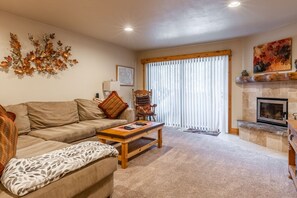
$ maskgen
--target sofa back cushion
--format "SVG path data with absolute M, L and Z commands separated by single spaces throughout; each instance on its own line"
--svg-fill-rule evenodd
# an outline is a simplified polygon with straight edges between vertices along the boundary
M 79 118 L 80 121 L 88 120 L 101 119 L 106 117 L 104 113 L 98 106 L 98 102 L 92 100 L 84 99 L 75 99 L 76 103 L 77 102 Z
M 30 119 L 31 129 L 40 129 L 44 128 L 60 126 L 77 122 L 79 121 L 77 106 L 77 103 L 74 101 L 69 101 L 65 102 L 29 102 L 27 103 L 28 113 Z
M 15 121 L 14 121 L 17 128 L 19 134 L 26 134 L 30 132 L 31 130 L 30 125 L 30 121 L 28 115 L 27 106 L 24 104 L 18 104 L 14 105 L 10 105 L 5 107 L 6 110 L 15 114 L 16 116 Z

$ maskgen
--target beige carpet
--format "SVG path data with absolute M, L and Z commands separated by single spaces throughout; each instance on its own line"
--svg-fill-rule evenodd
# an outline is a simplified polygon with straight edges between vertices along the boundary
M 185 133 L 173 128 L 165 128 L 163 135 L 163 149 L 154 148 L 131 160 L 127 169 L 122 169 L 119 167 L 115 174 L 115 186 L 113 198 L 125 197 L 130 198 L 139 198 L 152 197 L 156 198 L 175 197 L 182 198 L 193 197 L 198 198 L 227 197 L 254 198 L 258 197 L 277 198 L 297 198 L 297 193 L 292 182 L 288 177 L 286 156 L 241 140 L 238 137 L 222 134 L 218 137 L 189 133 Z

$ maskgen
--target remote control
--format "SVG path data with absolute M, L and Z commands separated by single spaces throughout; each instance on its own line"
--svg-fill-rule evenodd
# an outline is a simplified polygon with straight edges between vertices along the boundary
M 144 126 L 146 125 L 146 123 L 140 122 L 135 122 L 135 125 Z
M 128 126 L 124 126 L 124 129 L 127 130 L 133 130 L 135 128 Z

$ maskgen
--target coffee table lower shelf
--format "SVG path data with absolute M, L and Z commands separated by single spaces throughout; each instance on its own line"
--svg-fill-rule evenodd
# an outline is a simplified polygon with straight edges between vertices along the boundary
M 140 121 L 146 124 L 144 126 L 138 127 L 132 130 L 124 130 L 122 129 L 125 125 L 118 126 L 113 128 L 107 129 L 97 132 L 97 137 L 102 143 L 106 143 L 106 141 L 118 142 L 120 144 L 120 148 L 118 148 L 120 154 L 118 158 L 121 163 L 121 166 L 124 170 L 128 165 L 128 159 L 148 149 L 157 143 L 158 148 L 162 148 L 162 130 L 164 123 L 153 122 L 149 121 Z M 157 133 L 157 138 L 151 138 L 150 134 Z M 115 148 L 119 146 L 113 145 Z
M 146 150 L 155 145 L 158 145 L 158 140 L 154 138 L 147 137 L 143 137 L 141 138 L 136 140 L 132 142 L 128 143 L 128 150 L 127 159 L 128 159 Z M 119 151 L 118 161 L 122 161 L 122 146 L 120 145 L 115 148 Z

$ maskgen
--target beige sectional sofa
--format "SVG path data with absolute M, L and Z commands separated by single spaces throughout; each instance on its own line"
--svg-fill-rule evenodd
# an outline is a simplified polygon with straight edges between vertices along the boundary
M 97 141 L 96 132 L 108 128 L 113 127 L 134 121 L 135 116 L 133 110 L 129 108 L 124 111 L 119 117 L 119 119 L 107 119 L 102 111 L 97 107 L 97 103 L 91 100 L 77 99 L 73 101 L 59 102 L 30 102 L 21 104 L 6 106 L 6 110 L 16 114 L 16 118 L 15 123 L 19 131 L 16 158 L 25 158 L 37 156 L 46 153 L 69 146 L 71 144 L 75 144 L 82 141 L 93 140 Z M 63 178 L 40 189 L 24 196 L 29 198 L 38 197 L 110 197 L 113 191 L 113 173 L 117 168 L 117 159 L 114 157 L 108 157 L 94 162 L 81 169 L 68 174 Z M 0 198 L 15 197 L 0 184 Z

